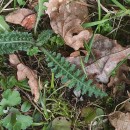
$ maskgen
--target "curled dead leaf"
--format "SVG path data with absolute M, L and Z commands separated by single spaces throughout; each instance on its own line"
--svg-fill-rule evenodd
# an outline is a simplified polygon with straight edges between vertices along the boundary
M 39 94 L 38 85 L 37 76 L 34 72 L 34 71 L 30 69 L 30 68 L 26 66 L 21 63 L 17 65 L 17 76 L 18 80 L 21 80 L 19 81 L 26 79 L 27 78 L 28 79 L 28 83 L 31 89 L 31 91 L 34 96 L 34 101 L 37 102 L 39 98 Z
M 49 0 L 49 2 L 44 4 L 47 6 L 47 11 L 45 12 L 49 15 L 50 19 L 50 22 L 51 26 L 55 33 L 60 34 L 64 39 L 67 45 L 75 49 L 76 50 L 80 49 L 78 48 L 83 48 L 84 41 L 87 41 L 91 36 L 91 32 L 90 30 L 86 30 L 80 25 L 84 22 L 90 21 L 89 20 L 88 14 L 88 10 L 87 6 L 86 1 L 82 0 L 75 1 L 67 0 Z
M 18 55 L 12 54 L 10 55 L 9 56 L 9 60 L 11 64 L 17 67 L 17 78 L 19 81 L 23 80 L 27 78 L 28 79 L 28 83 L 31 89 L 31 92 L 34 96 L 34 101 L 37 102 L 39 98 L 39 89 L 37 75 L 35 72 L 25 65 L 21 63 L 20 62 L 17 56 Z

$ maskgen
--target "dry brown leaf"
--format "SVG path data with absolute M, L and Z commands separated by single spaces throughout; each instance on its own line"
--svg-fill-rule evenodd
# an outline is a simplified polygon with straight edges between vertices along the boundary
M 38 87 L 39 89 L 37 75 L 35 72 L 25 65 L 21 63 L 20 62 L 17 56 L 18 55 L 12 54 L 10 55 L 9 56 L 9 60 L 11 64 L 17 67 L 17 78 L 19 81 L 23 80 L 27 78 L 28 79 L 28 83 L 31 89 L 31 91 L 34 96 L 34 101 L 37 102 L 39 98 L 39 91 Z
M 111 124 L 111 125 L 115 127 L 115 130 L 130 130 L 130 113 L 125 113 L 118 111 L 115 112 L 110 114 L 109 115 L 108 117 Z
M 34 27 L 36 20 L 36 14 L 33 14 L 35 13 L 31 10 L 24 8 L 20 9 L 19 9 L 9 14 L 5 17 L 5 20 L 10 23 L 17 24 L 18 24 L 30 30 L 31 29 Z
M 47 6 L 47 10 L 46 12 L 49 16 L 50 18 L 50 22 L 51 26 L 55 33 L 60 34 L 64 39 L 67 45 L 75 49 L 76 50 L 80 49 L 78 48 L 83 48 L 84 41 L 87 41 L 91 36 L 91 31 L 89 30 L 85 30 L 81 25 L 82 23 L 87 22 L 88 22 L 89 18 L 88 15 L 88 11 L 87 4 L 85 0 L 74 0 L 76 1 L 70 0 L 49 0 L 49 2 L 44 4 Z
M 118 44 L 117 41 L 113 40 L 110 39 L 101 35 L 95 35 L 94 41 L 92 49 L 93 54 L 95 58 L 90 57 L 88 64 L 85 64 L 85 69 L 88 75 L 93 75 L 95 80 L 96 79 L 98 82 L 107 83 L 108 83 L 110 77 L 113 70 L 117 65 L 117 64 L 125 58 L 127 59 L 129 58 L 128 56 L 130 53 L 130 48 L 125 48 Z M 70 62 L 75 64 L 79 66 L 80 66 L 80 57 L 70 57 L 68 58 L 67 58 Z M 94 60 L 95 59 L 97 60 Z

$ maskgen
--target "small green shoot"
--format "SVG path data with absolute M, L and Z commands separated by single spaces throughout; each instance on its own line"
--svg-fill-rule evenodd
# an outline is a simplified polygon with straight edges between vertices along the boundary
M 27 55 L 32 56 L 37 54 L 39 54 L 37 53 L 41 51 L 37 48 L 39 47 L 35 47 L 28 49 L 27 54 Z
M 84 47 L 86 50 L 88 52 L 86 57 L 85 58 L 85 63 L 89 63 L 88 62 L 90 56 L 93 43 L 94 39 L 94 33 L 93 35 L 87 44 L 85 41 L 84 46 Z

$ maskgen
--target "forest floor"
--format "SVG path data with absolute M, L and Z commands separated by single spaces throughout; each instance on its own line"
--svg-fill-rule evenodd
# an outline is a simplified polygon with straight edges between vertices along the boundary
M 130 57 L 130 0 L 63 0 L 0 0 L 0 73 L 0 130 L 73 130 L 130 130 Z

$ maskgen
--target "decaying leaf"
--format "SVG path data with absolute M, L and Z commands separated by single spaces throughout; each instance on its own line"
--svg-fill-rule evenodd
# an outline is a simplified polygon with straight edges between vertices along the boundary
M 34 27 L 36 20 L 36 15 L 32 10 L 24 8 L 20 9 L 19 9 L 9 14 L 5 17 L 5 20 L 10 23 L 17 24 L 18 24 L 30 30 L 31 29 Z
M 130 113 L 124 113 L 119 111 L 115 111 L 117 112 L 114 112 L 110 114 L 109 114 L 108 118 L 109 116 L 109 120 L 111 124 L 111 125 L 115 127 L 115 130 L 130 130 Z
M 94 58 L 91 56 L 87 64 L 85 64 L 85 69 L 88 75 L 93 75 L 94 79 L 96 79 L 96 81 L 104 83 L 108 83 L 111 75 L 111 73 L 117 65 L 118 63 L 124 59 L 129 59 L 130 49 L 130 48 L 125 48 L 118 44 L 116 40 L 112 40 L 99 34 L 95 35 L 92 49 L 92 53 L 94 57 Z M 80 58 L 82 57 L 71 57 L 67 58 L 69 62 L 73 63 L 79 66 L 80 66 Z
M 50 129 L 57 130 L 71 130 L 71 121 L 70 121 L 64 117 L 59 117 L 55 118 L 52 122 L 52 128 Z
M 17 67 L 17 78 L 19 81 L 23 80 L 27 78 L 28 79 L 28 83 L 31 89 L 31 91 L 34 96 L 34 101 L 37 102 L 39 98 L 39 91 L 37 75 L 35 72 L 28 67 L 22 63 L 21 64 L 19 60 L 17 56 L 18 55 L 12 54 L 9 55 L 9 60 L 11 64 Z
M 44 4 L 47 6 L 47 10 L 46 12 L 49 16 L 50 18 L 50 22 L 51 26 L 55 33 L 60 34 L 64 39 L 67 45 L 75 49 L 76 50 L 80 49 L 78 48 L 83 48 L 84 41 L 87 41 L 91 36 L 91 32 L 90 30 L 86 30 L 80 25 L 83 23 L 88 21 L 89 19 L 88 15 L 88 11 L 87 4 L 85 0 L 49 0 L 49 2 Z

